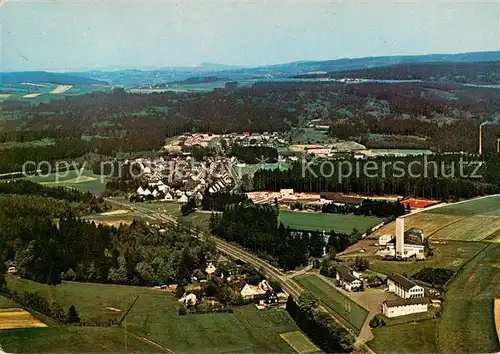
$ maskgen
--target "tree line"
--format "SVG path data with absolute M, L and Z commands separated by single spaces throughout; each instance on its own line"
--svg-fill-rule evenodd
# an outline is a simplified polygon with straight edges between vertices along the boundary
M 227 153 L 227 155 L 236 157 L 238 160 L 248 164 L 254 164 L 262 162 L 270 163 L 274 163 L 278 161 L 278 152 L 276 148 L 265 146 L 248 146 L 234 145 Z
M 456 200 L 462 198 L 470 198 L 480 195 L 500 193 L 500 157 L 495 154 L 486 154 L 479 160 L 475 155 L 455 154 L 437 154 L 425 157 L 421 156 L 393 157 L 381 157 L 359 160 L 353 158 L 342 160 L 323 160 L 307 161 L 303 163 L 294 163 L 290 169 L 284 171 L 259 169 L 254 175 L 252 183 L 253 190 L 269 190 L 278 191 L 283 188 L 292 188 L 298 192 L 314 192 L 319 193 L 325 191 L 347 193 L 353 193 L 370 196 L 377 195 L 388 195 L 409 196 L 441 200 Z M 461 173 L 460 168 L 461 160 L 466 162 Z M 370 171 L 366 175 L 363 171 Z M 399 168 L 403 167 L 403 173 Z
M 361 215 L 368 216 L 375 216 L 383 218 L 386 217 L 398 217 L 404 214 L 411 209 L 405 207 L 400 201 L 391 201 L 368 199 L 363 200 L 361 205 L 352 205 L 348 204 L 342 205 L 338 205 L 333 203 L 323 204 L 322 209 L 322 213 L 347 214 Z
M 298 327 L 323 351 L 327 353 L 344 353 L 351 352 L 354 344 L 354 337 L 345 329 L 335 322 L 331 315 L 318 309 L 319 304 L 318 299 L 311 292 L 307 291 L 299 296 L 297 303 L 295 302 L 290 294 L 287 303 L 286 310 L 295 321 Z
M 258 205 L 250 203 L 242 203 L 228 206 L 222 214 L 212 214 L 210 220 L 211 229 L 214 234 L 230 242 L 235 242 L 261 256 L 270 260 L 272 264 L 279 266 L 286 270 L 294 269 L 298 266 L 307 264 L 309 257 L 322 257 L 324 248 L 324 239 L 322 233 L 293 230 L 284 227 L 282 223 L 278 224 L 278 208 L 271 205 Z
M 138 221 L 117 228 L 83 220 L 81 216 L 93 211 L 101 211 L 105 209 L 98 199 L 77 191 L 34 186 L 29 181 L 0 184 L 3 193 L 28 193 L 28 191 L 40 194 L 0 194 L 0 264 L 6 261 L 15 261 L 18 272 L 22 277 L 44 283 L 59 284 L 61 279 L 121 284 L 150 285 L 189 282 L 195 269 L 204 269 L 206 261 L 210 255 L 214 254 L 215 247 L 212 243 L 199 240 L 193 236 L 188 228 L 180 225 L 159 230 Z

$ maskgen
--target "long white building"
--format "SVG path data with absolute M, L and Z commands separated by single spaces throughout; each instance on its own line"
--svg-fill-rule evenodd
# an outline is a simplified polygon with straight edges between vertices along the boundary
M 418 298 L 401 299 L 391 300 L 387 300 L 383 302 L 382 309 L 385 316 L 389 318 L 407 315 L 417 313 L 428 312 L 428 299 L 424 297 L 420 297 Z

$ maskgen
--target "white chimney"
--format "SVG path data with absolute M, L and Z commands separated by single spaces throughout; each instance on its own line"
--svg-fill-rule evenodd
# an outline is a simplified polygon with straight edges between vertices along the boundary
M 399 216 L 396 220 L 396 246 L 395 244 L 396 252 L 396 256 L 401 258 L 404 254 L 404 233 L 405 229 L 404 228 L 404 218 L 400 217 Z

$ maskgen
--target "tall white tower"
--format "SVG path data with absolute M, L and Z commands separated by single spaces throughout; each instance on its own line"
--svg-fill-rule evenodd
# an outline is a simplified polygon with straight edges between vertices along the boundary
M 396 242 L 395 246 L 396 250 L 396 257 L 403 257 L 404 255 L 404 230 L 405 232 L 404 223 L 404 218 L 399 216 L 396 220 Z

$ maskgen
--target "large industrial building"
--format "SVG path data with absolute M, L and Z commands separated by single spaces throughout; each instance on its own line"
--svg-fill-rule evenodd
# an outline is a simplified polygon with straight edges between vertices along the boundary
M 424 233 L 423 230 L 415 228 L 411 228 L 405 232 L 404 220 L 403 216 L 396 219 L 396 236 L 390 235 L 382 235 L 377 242 L 380 247 L 378 254 L 384 256 L 390 256 L 400 258 L 407 258 L 414 257 L 418 259 L 425 259 Z

